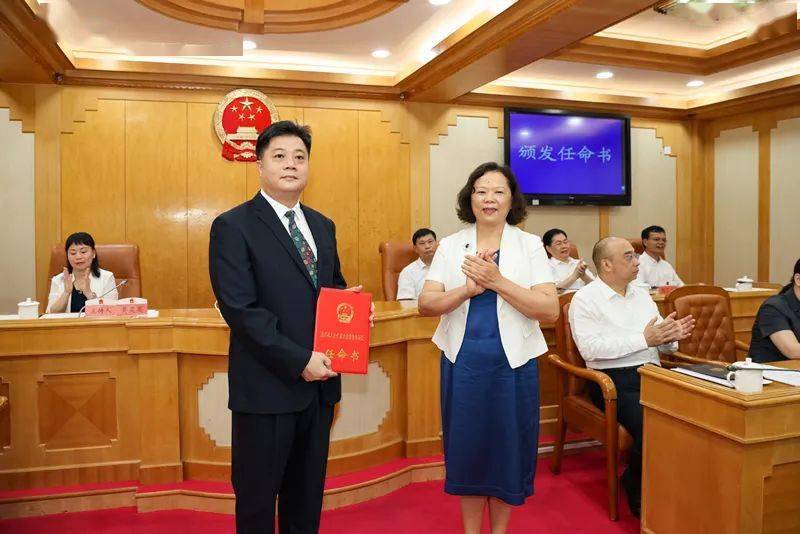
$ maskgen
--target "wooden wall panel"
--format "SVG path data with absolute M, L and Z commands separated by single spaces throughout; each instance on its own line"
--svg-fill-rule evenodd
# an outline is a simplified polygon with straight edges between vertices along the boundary
M 800 166 L 800 118 L 777 122 L 777 128 L 771 132 L 772 139 L 770 155 L 771 179 L 769 197 L 766 201 L 770 206 L 770 233 L 769 270 L 768 281 L 784 284 L 790 280 L 794 265 L 800 256 L 800 234 L 797 230 L 800 225 L 800 215 L 797 210 L 800 205 L 800 180 L 798 180 L 798 170 Z
M 125 103 L 121 101 L 100 101 L 97 111 L 87 112 L 87 122 L 75 124 L 74 133 L 62 133 L 61 194 L 61 210 L 62 214 L 61 235 L 62 240 L 73 232 L 85 231 L 91 234 L 97 243 L 125 243 Z
M 60 88 L 50 85 L 38 85 L 33 90 L 36 102 L 35 115 L 34 155 L 35 161 L 35 204 L 36 268 L 37 300 L 41 303 L 46 303 L 49 289 L 49 262 L 52 245 L 59 241 L 61 229 L 61 144 L 60 127 L 62 119 L 62 96 Z
M 359 112 L 352 110 L 339 110 L 305 109 L 303 121 L 311 127 L 313 138 L 310 166 L 309 182 L 304 192 L 303 203 L 321 212 L 336 223 L 338 249 L 343 274 L 350 285 L 355 285 L 360 276 L 358 256 L 359 238 L 359 210 L 354 207 L 359 200 L 356 196 L 359 186 Z M 377 256 L 377 244 L 374 251 Z
M 409 158 L 408 145 L 401 145 L 400 134 L 391 133 L 389 124 L 381 121 L 380 112 L 359 111 L 359 141 L 358 145 L 359 163 L 358 205 L 359 225 L 358 263 L 360 272 L 360 282 L 367 291 L 379 296 L 381 289 L 380 259 L 377 251 L 380 242 L 410 235 L 409 224 L 409 182 L 408 178 Z
M 189 308 L 207 308 L 212 306 L 215 299 L 210 284 L 208 265 L 209 227 L 216 216 L 242 202 L 249 196 L 246 187 L 246 164 L 228 161 L 220 156 L 221 147 L 209 117 L 213 117 L 216 108 L 215 104 L 188 103 L 188 118 L 187 185 L 188 263 L 188 289 L 187 302 Z
M 714 144 L 715 176 L 714 180 L 715 232 L 715 284 L 726 287 L 732 287 L 741 275 L 756 276 L 758 252 L 758 133 L 748 127 L 723 131 Z
M 126 239 L 139 246 L 143 288 L 152 308 L 185 308 L 187 304 L 187 230 L 186 221 L 187 207 L 187 104 L 178 102 L 127 101 L 126 109 Z

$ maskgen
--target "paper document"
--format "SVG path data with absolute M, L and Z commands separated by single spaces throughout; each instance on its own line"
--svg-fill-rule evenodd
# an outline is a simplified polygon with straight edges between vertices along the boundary
M 762 373 L 764 377 L 773 381 L 789 385 L 800 387 L 800 369 L 796 372 L 778 371 L 772 371 L 766 370 Z M 779 369 L 778 367 L 762 364 L 763 368 Z

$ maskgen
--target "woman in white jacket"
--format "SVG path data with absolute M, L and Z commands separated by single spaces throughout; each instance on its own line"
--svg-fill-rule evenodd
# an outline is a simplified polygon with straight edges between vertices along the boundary
M 97 257 L 94 240 L 90 234 L 83 232 L 78 232 L 69 236 L 65 243 L 67 263 L 62 272 L 52 278 L 49 295 L 47 309 L 47 313 L 78 312 L 83 309 L 87 300 L 103 296 L 110 300 L 116 300 L 118 296 L 115 280 L 113 273 L 99 268 L 99 261 Z
M 558 318 L 558 300 L 552 274 L 541 239 L 516 227 L 525 218 L 526 206 L 515 177 L 509 168 L 491 162 L 478 166 L 458 195 L 458 215 L 469 227 L 441 240 L 418 302 L 420 314 L 442 316 L 433 340 L 442 351 L 441 370 L 441 406 L 446 475 L 445 492 L 460 496 L 465 534 L 480 533 L 484 508 L 488 506 L 493 534 L 506 533 L 512 505 L 522 505 L 533 492 L 539 425 L 539 378 L 536 358 L 548 350 L 538 321 L 552 322 Z

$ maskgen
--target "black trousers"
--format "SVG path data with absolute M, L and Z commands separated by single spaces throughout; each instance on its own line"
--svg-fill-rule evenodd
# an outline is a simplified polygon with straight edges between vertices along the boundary
M 640 376 L 637 371 L 639 366 L 609 369 L 602 369 L 613 381 L 617 390 L 617 421 L 633 436 L 633 444 L 630 453 L 629 464 L 622 478 L 622 486 L 631 498 L 639 499 L 641 495 L 642 465 L 643 431 L 643 411 L 640 402 Z M 593 403 L 603 411 L 605 405 L 601 390 L 595 383 L 590 383 L 589 395 Z
M 319 393 L 302 412 L 282 414 L 253 414 L 232 412 L 232 482 L 236 498 L 236 530 L 238 534 L 275 533 L 275 504 L 277 498 L 279 530 L 280 534 L 313 534 L 318 532 L 319 526 L 333 412 L 333 406 L 324 401 Z

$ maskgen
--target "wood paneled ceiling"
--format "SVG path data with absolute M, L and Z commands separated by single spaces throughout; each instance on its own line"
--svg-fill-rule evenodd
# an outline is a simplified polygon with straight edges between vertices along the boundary
M 140 3 L 166 16 L 186 22 L 227 30 L 251 34 L 312 32 L 329 30 L 348 26 L 369 20 L 384 14 L 398 7 L 408 0 L 135 0 Z
M 796 3 L 789 7 L 781 0 L 762 0 L 754 6 L 727 12 L 725 20 L 693 21 L 684 16 L 659 15 L 651 9 L 656 0 L 456 0 L 437 7 L 424 0 L 304 0 L 302 4 L 295 0 L 114 0 L 3 0 L 0 4 L 0 81 L 42 82 L 54 79 L 57 83 L 210 89 L 251 86 L 271 92 L 499 105 L 554 105 L 623 110 L 649 116 L 689 116 L 695 108 L 704 114 L 771 92 L 785 100 L 800 93 L 800 32 Z M 597 70 L 612 70 L 617 74 L 612 80 L 596 80 Z M 390 58 L 375 58 L 370 55 L 377 47 L 389 50 Z M 704 88 L 686 88 L 686 82 L 693 79 L 706 83 Z M 255 50 L 243 51 L 243 39 L 251 40 Z M 317 22 L 333 28 L 294 25 Z M 284 20 L 269 19 L 283 9 Z M 361 21 L 347 18 L 358 11 Z

